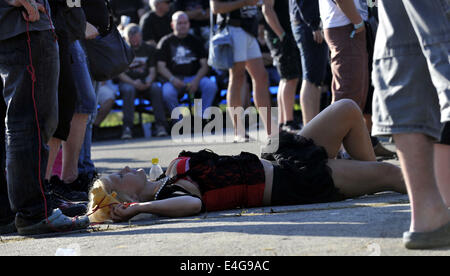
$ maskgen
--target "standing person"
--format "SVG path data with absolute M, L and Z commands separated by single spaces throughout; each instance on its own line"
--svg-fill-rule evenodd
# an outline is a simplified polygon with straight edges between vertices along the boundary
M 57 94 L 58 88 L 59 66 L 58 45 L 55 39 L 51 20 L 48 14 L 50 10 L 47 1 L 43 1 L 43 5 L 32 0 L 1 0 L 0 5 L 0 74 L 4 84 L 3 97 L 7 103 L 6 124 L 6 157 L 8 192 L 9 199 L 12 210 L 15 214 L 15 225 L 20 235 L 28 235 L 41 233 L 85 228 L 90 224 L 87 217 L 71 219 L 62 214 L 59 209 L 52 210 L 52 201 L 45 198 L 43 185 L 48 155 L 46 144 L 55 131 L 58 121 Z
M 266 129 L 269 138 L 272 134 L 271 127 L 271 101 L 268 88 L 268 75 L 265 69 L 260 49 L 257 41 L 258 29 L 258 0 L 239 0 L 235 1 L 223 0 L 210 0 L 210 6 L 214 14 L 219 14 L 217 22 L 221 29 L 227 25 L 232 36 L 234 51 L 234 62 L 233 66 L 229 71 L 229 81 L 227 97 L 227 104 L 229 108 L 235 108 L 242 107 L 241 95 L 240 94 L 245 81 L 245 71 L 247 70 L 251 77 L 253 85 L 255 105 L 261 111 L 261 108 L 267 108 L 266 116 L 261 113 L 261 118 Z M 243 138 L 243 133 L 236 133 L 244 129 L 242 120 L 233 116 L 232 120 L 235 131 L 235 137 L 239 140 Z
M 189 33 L 190 27 L 189 19 L 186 13 L 180 11 L 173 14 L 171 26 L 174 32 L 162 38 L 158 46 L 158 72 L 169 81 L 164 83 L 162 88 L 164 100 L 170 113 L 179 105 L 179 96 L 186 92 L 193 96 L 199 89 L 202 99 L 202 110 L 203 118 L 208 118 L 208 115 L 204 113 L 206 109 L 212 105 L 218 89 L 216 84 L 206 76 L 209 71 L 207 63 L 207 54 L 200 39 Z
M 320 113 L 321 91 L 320 86 L 322 85 L 326 77 L 328 62 L 328 49 L 327 45 L 324 41 L 320 24 L 320 14 L 318 1 L 298 0 L 289 0 L 290 16 L 294 36 L 300 51 L 303 76 L 303 81 L 300 93 L 300 99 L 302 112 L 303 124 L 305 125 Z
M 380 24 L 375 45 L 373 79 L 375 89 L 373 107 L 373 135 L 393 135 L 411 203 L 411 223 L 409 231 L 404 233 L 403 239 L 405 247 L 410 249 L 439 247 L 450 245 L 450 220 L 449 201 L 450 197 L 448 172 L 450 165 L 449 127 L 450 115 L 450 65 L 449 61 L 450 41 L 450 24 L 448 16 L 450 5 L 449 1 L 430 0 L 426 1 L 414 0 L 392 1 L 380 1 L 379 10 Z
M 368 13 L 366 0 L 319 0 L 320 14 L 323 24 L 325 38 L 331 52 L 331 67 L 333 76 L 332 85 L 333 102 L 342 99 L 346 98 L 354 100 L 360 107 L 363 111 L 367 99 L 369 75 L 368 68 L 368 58 L 366 37 L 364 21 L 368 19 Z
M 267 44 L 270 49 L 276 67 L 281 78 L 277 97 L 279 110 L 278 122 L 281 128 L 288 131 L 297 131 L 301 129 L 294 121 L 294 111 L 295 95 L 301 72 L 301 64 L 293 61 L 300 61 L 300 55 L 295 43 L 289 18 L 289 6 L 287 1 L 266 0 L 262 8 L 263 13 L 266 21 L 265 36 Z

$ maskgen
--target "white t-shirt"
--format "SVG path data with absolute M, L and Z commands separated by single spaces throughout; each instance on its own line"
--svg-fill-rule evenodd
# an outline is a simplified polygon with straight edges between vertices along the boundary
M 326 29 L 344 26 L 352 23 L 345 15 L 339 7 L 331 0 L 319 0 L 320 15 L 323 23 L 323 28 Z M 354 0 L 355 5 L 361 16 L 364 20 L 368 20 L 368 8 L 366 0 Z

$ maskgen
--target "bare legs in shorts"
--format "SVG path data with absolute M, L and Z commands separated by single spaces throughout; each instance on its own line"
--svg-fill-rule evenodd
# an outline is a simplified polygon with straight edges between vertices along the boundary
M 337 102 L 326 109 L 317 116 L 301 130 L 299 134 L 307 138 L 311 138 L 316 144 L 325 148 L 330 159 L 327 165 L 331 168 L 334 185 L 348 198 L 389 190 L 402 193 L 406 193 L 406 189 L 400 168 L 392 164 L 383 162 L 376 162 L 376 157 L 370 139 L 369 133 L 365 124 L 360 108 L 354 101 L 345 99 Z M 335 159 L 342 143 L 353 160 Z

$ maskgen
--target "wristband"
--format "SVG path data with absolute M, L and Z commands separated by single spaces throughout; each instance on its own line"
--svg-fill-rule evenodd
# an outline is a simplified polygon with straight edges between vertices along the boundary
M 357 30 L 361 28 L 365 25 L 363 20 L 362 22 L 358 24 L 354 24 L 354 30 L 351 32 L 350 37 L 351 38 L 353 39 L 356 33 L 356 29 Z
M 362 28 L 364 25 L 364 21 L 362 21 L 362 22 L 358 24 L 354 24 L 354 29 L 356 30 Z

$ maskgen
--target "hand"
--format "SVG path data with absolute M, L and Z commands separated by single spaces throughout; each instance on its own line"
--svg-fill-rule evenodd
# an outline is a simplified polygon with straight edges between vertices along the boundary
M 193 80 L 188 87 L 188 93 L 193 96 L 198 89 L 199 87 L 199 81 L 195 80 Z
M 88 22 L 86 26 L 85 37 L 87 40 L 94 39 L 99 35 L 99 32 L 96 27 L 89 23 Z
M 124 204 L 120 204 L 114 205 L 111 209 L 110 215 L 114 222 L 115 221 L 119 221 L 117 222 L 123 221 L 127 221 L 131 219 L 133 217 L 140 213 L 139 207 L 139 203 L 134 204 L 130 205 Z
M 17 7 L 24 7 L 26 11 L 27 12 L 22 12 L 22 16 L 26 21 L 35 22 L 39 20 L 40 20 L 40 16 L 39 12 L 43 12 L 44 13 L 46 12 L 45 8 L 42 4 L 38 3 L 37 4 L 35 0 L 6 0 L 7 3 L 12 6 Z
M 355 34 L 359 33 L 364 32 L 366 28 L 365 27 L 365 23 L 362 27 L 355 30 Z
M 322 32 L 319 28 L 319 30 L 313 31 L 313 38 L 316 43 L 319 44 L 323 43 L 324 38 L 323 37 Z
M 140 91 L 148 89 L 150 86 L 144 83 L 139 79 L 138 79 L 133 82 L 133 86 L 138 90 Z
M 172 81 L 172 84 L 178 89 L 180 89 L 186 86 L 184 82 L 181 80 L 175 77 Z

